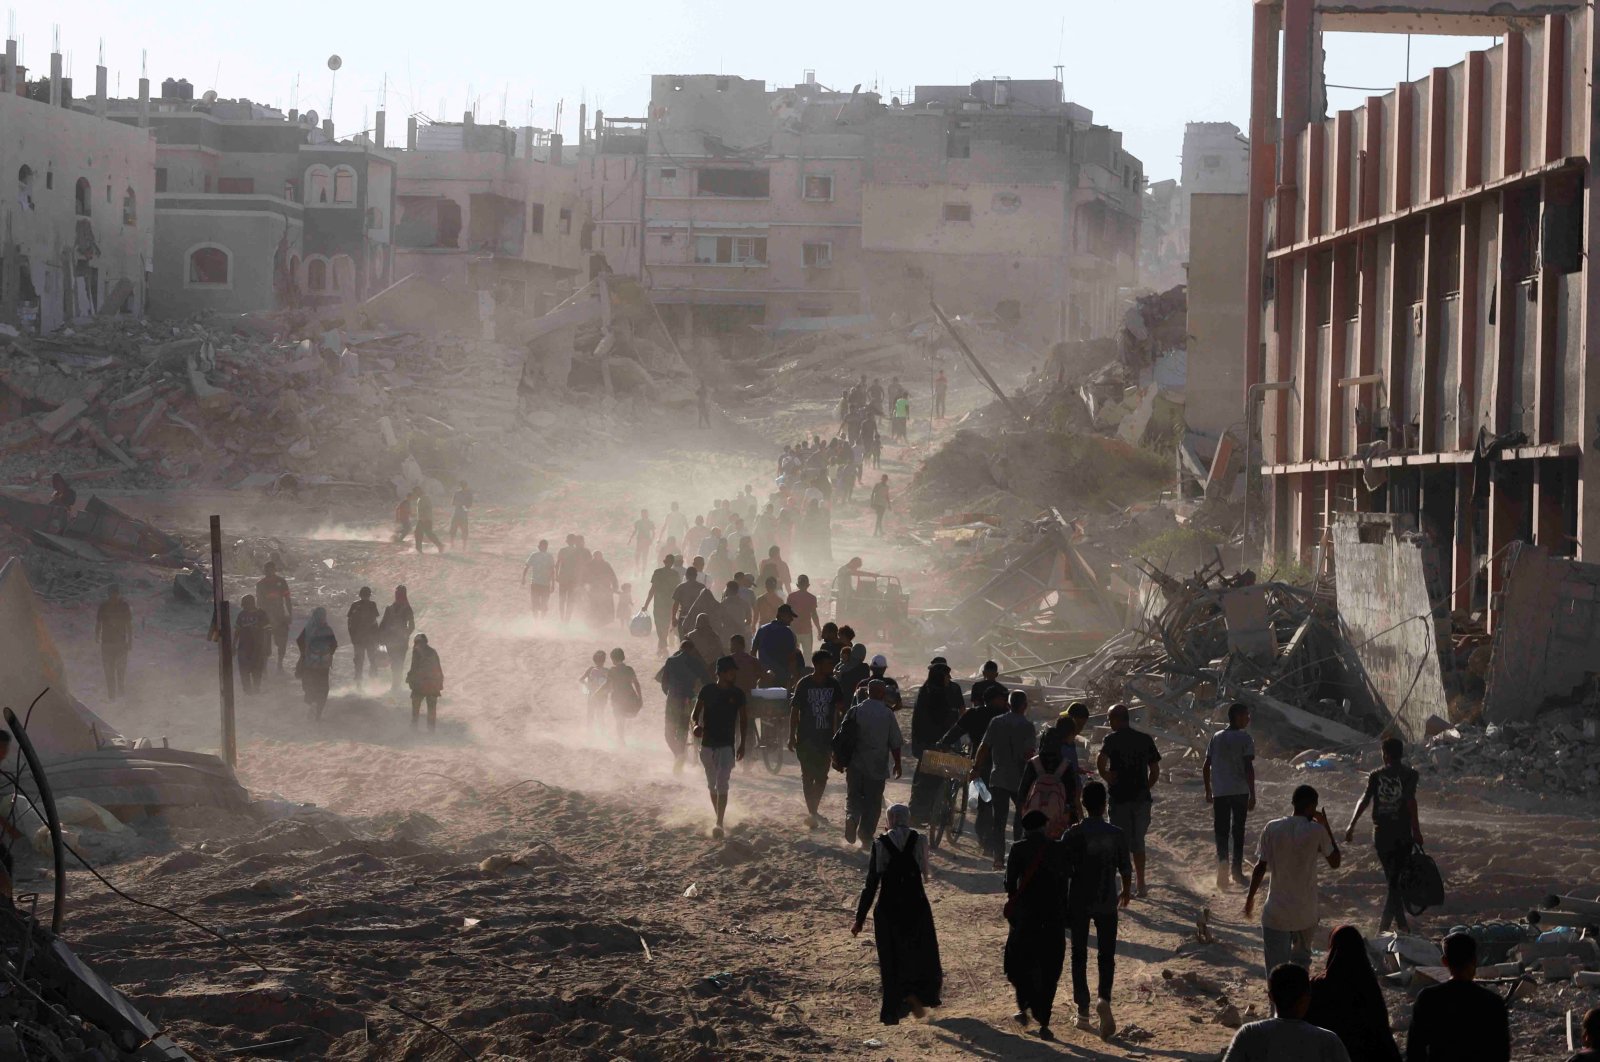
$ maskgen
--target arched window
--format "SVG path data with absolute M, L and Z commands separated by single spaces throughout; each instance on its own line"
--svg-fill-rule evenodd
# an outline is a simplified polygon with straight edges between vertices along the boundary
M 327 289 L 327 264 L 325 260 L 317 257 L 313 257 L 306 260 L 306 289 L 311 292 L 321 292 Z
M 136 196 L 134 190 L 130 187 L 125 192 L 123 199 L 123 223 L 127 226 L 135 226 L 137 222 Z
M 29 166 L 25 164 L 20 167 L 18 174 L 18 203 L 20 208 L 27 211 L 34 211 L 33 194 L 33 172 Z
M 334 168 L 333 173 L 333 202 L 338 205 L 353 205 L 356 201 L 356 172 L 351 166 L 341 165 Z
M 305 178 L 305 196 L 304 201 L 306 205 L 326 205 L 332 202 L 333 194 L 333 177 L 331 171 L 325 166 L 317 165 L 308 168 Z
M 216 245 L 200 245 L 190 250 L 187 259 L 186 286 L 217 287 L 229 287 L 231 280 L 231 254 L 227 249 Z
M 91 207 L 92 191 L 89 181 L 85 178 L 79 178 L 75 185 L 75 211 L 77 216 L 87 217 L 91 215 Z

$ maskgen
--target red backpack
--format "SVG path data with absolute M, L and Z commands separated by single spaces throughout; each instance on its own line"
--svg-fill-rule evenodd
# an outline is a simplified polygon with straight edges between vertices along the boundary
M 1055 772 L 1045 772 L 1039 759 L 1036 755 L 1031 761 L 1036 777 L 1021 808 L 1021 814 L 1023 818 L 1033 811 L 1039 811 L 1046 815 L 1048 821 L 1045 831 L 1053 840 L 1062 837 L 1071 824 L 1072 808 L 1067 789 L 1063 780 L 1064 774 L 1072 764 L 1064 757 Z

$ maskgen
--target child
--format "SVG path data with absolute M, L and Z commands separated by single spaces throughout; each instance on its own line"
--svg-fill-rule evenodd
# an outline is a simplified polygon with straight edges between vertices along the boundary
M 605 666 L 607 657 L 604 650 L 596 650 L 592 657 L 592 666 L 587 669 L 580 680 L 580 686 L 587 695 L 589 720 L 592 726 L 598 727 L 600 723 L 600 716 L 606 702 L 606 687 L 609 674 Z
M 621 647 L 611 650 L 612 666 L 608 673 L 607 692 L 615 722 L 618 747 L 625 746 L 625 724 L 638 715 L 642 707 L 642 692 L 635 671 L 626 664 L 624 651 Z
M 619 589 L 616 607 L 616 616 L 620 626 L 626 630 L 634 615 L 634 604 L 631 583 L 622 583 Z

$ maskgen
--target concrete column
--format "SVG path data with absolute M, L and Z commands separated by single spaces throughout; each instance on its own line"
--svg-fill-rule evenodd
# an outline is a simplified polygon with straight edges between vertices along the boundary
M 0 91 L 15 94 L 20 90 L 17 81 L 17 41 L 9 38 L 6 43 L 3 69 L 0 69 Z
M 386 148 L 386 111 L 380 108 L 376 113 L 373 135 L 376 147 L 381 150 Z
M 108 109 L 108 79 L 107 68 L 103 65 L 97 65 L 96 70 L 96 92 L 94 108 L 95 115 L 102 119 L 106 117 Z
M 416 150 L 417 146 L 417 140 L 418 124 L 415 116 L 409 116 L 407 120 L 406 150 Z
M 54 107 L 58 107 L 62 105 L 63 58 L 60 52 L 53 52 L 50 58 L 49 104 Z
M 139 82 L 138 127 L 143 128 L 148 128 L 150 124 L 150 80 L 146 77 L 140 77 Z

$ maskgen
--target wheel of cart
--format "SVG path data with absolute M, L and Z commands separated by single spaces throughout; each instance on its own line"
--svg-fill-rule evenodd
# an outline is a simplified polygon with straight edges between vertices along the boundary
M 763 763 L 771 774 L 780 774 L 785 761 L 789 722 L 789 710 L 788 691 L 782 688 L 753 690 L 751 705 L 754 721 L 756 744 Z
M 959 837 L 964 828 L 966 813 L 965 787 L 971 767 L 971 761 L 962 753 L 937 750 L 926 750 L 918 761 L 917 776 L 938 782 L 928 810 L 927 821 L 929 844 L 934 849 L 940 848 L 947 836 Z

